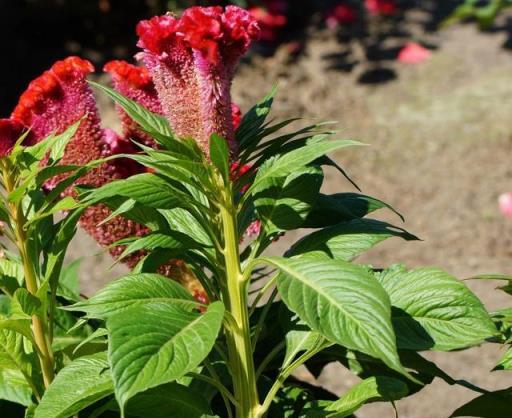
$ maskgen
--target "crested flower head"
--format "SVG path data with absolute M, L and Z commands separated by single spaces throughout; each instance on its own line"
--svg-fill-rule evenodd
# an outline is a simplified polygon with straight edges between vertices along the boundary
M 130 64 L 124 61 L 111 61 L 104 66 L 104 71 L 110 74 L 115 89 L 123 95 L 140 104 L 152 112 L 160 114 L 162 113 L 161 105 L 156 92 L 151 76 L 146 68 Z M 120 106 L 115 105 L 121 120 L 123 128 L 123 134 L 125 138 L 130 138 L 149 146 L 155 146 L 154 140 L 148 134 L 141 130 L 136 122 L 132 120 Z
M 100 157 L 108 154 L 108 147 L 104 140 L 95 100 L 92 92 L 86 80 L 86 76 L 95 70 L 90 62 L 77 57 L 70 57 L 55 63 L 50 69 L 30 83 L 27 89 L 21 96 L 18 104 L 12 114 L 11 118 L 16 121 L 31 129 L 33 140 L 37 142 L 52 133 L 61 134 L 66 128 L 82 119 L 77 132 L 68 145 L 62 161 L 65 164 L 84 164 Z
M 230 89 L 235 67 L 241 57 L 248 49 L 252 41 L 258 37 L 260 31 L 255 19 L 245 10 L 235 6 L 229 6 L 224 10 L 220 7 L 193 7 L 186 10 L 180 18 L 169 15 L 159 16 L 139 23 L 137 27 L 139 38 L 138 46 L 143 49 L 142 58 L 152 76 L 162 106 L 162 110 L 177 135 L 196 139 L 204 151 L 208 153 L 208 144 L 211 134 L 216 133 L 226 138 L 234 151 L 234 128 L 232 115 Z
M 26 129 L 22 124 L 11 119 L 0 119 L 0 158 L 7 156 L 9 154 L 17 140 L 21 137 L 23 133 Z

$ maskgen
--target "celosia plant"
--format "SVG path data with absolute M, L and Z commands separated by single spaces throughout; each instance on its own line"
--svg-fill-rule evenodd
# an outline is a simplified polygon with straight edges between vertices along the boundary
M 379 269 L 353 262 L 355 257 L 387 238 L 416 239 L 404 229 L 366 217 L 378 209 L 395 210 L 381 201 L 362 194 L 345 192 L 328 195 L 320 192 L 326 168 L 342 170 L 327 154 L 360 143 L 328 138 L 334 134 L 324 123 L 279 133 L 295 119 L 274 123 L 267 120 L 273 101 L 274 91 L 241 117 L 229 94 L 237 61 L 259 35 L 259 27 L 249 13 L 234 6 L 187 9 L 180 18 L 169 14 L 141 22 L 137 29 L 145 69 L 115 61 L 106 66 L 118 91 L 96 85 L 115 100 L 123 123 L 123 136 L 100 128 L 96 108 L 85 77 L 92 69 L 88 62 L 73 57 L 58 63 L 28 88 L 11 118 L 0 122 L 2 184 L 6 191 L 0 213 L 18 254 L 6 250 L 0 262 L 2 296 L 0 338 L 0 397 L 26 406 L 26 415 L 36 418 L 93 417 L 178 417 L 183 418 L 346 417 L 370 401 L 394 402 L 420 390 L 437 376 L 449 383 L 480 390 L 469 383 L 453 379 L 418 353 L 426 350 L 456 351 L 502 337 L 481 302 L 464 284 L 441 270 L 428 268 L 407 269 L 401 266 Z M 87 300 L 70 287 L 70 269 L 62 268 L 66 248 L 80 216 L 85 227 L 104 244 L 114 245 L 118 259 L 134 257 L 132 273 L 111 283 Z M 339 361 L 362 379 L 340 397 L 292 376 L 301 365 L 317 376 L 328 363 Z M 275 240 L 288 231 L 301 229 L 306 234 L 281 257 L 264 255 Z M 181 273 L 198 281 L 204 296 L 160 274 L 173 259 Z M 52 217 L 64 209 L 60 222 Z M 113 221 L 116 229 L 103 229 Z M 62 126 L 75 123 L 62 133 Z

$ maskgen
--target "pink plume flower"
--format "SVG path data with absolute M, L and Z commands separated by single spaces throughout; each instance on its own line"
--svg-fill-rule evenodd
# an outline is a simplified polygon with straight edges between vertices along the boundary
M 512 218 L 512 192 L 508 192 L 500 195 L 498 201 L 500 210 L 503 215 L 508 218 Z
M 186 10 L 180 19 L 169 15 L 160 16 L 138 23 L 137 30 L 139 40 L 138 45 L 144 51 L 140 54 L 152 77 L 162 106 L 162 110 L 177 135 L 196 139 L 204 152 L 208 154 L 208 145 L 211 134 L 216 133 L 227 139 L 234 153 L 236 148 L 234 141 L 234 126 L 232 115 L 230 89 L 235 68 L 240 58 L 248 49 L 252 40 L 258 38 L 260 31 L 256 21 L 247 11 L 235 6 L 228 6 L 224 11 L 219 7 L 193 7 Z
M 365 0 L 365 7 L 367 11 L 371 14 L 376 15 L 390 16 L 396 14 L 398 11 L 398 6 L 395 0 Z
M 104 71 L 108 73 L 112 79 L 114 87 L 118 92 L 143 106 L 152 112 L 162 114 L 162 108 L 152 80 L 150 75 L 146 68 L 133 65 L 123 61 L 111 61 L 104 66 Z M 116 109 L 122 122 L 123 132 L 123 136 L 145 144 L 145 145 L 155 147 L 155 142 L 151 137 L 140 129 L 137 123 L 132 120 L 120 106 L 116 105 Z
M 27 129 L 21 124 L 11 119 L 0 119 L 0 158 L 4 157 L 10 154 L 13 147 L 16 142 L 22 135 Z
M 334 29 L 341 25 L 350 24 L 354 23 L 358 17 L 357 12 L 354 7 L 348 4 L 338 4 L 327 12 L 325 19 L 326 24 L 328 28 Z
M 420 63 L 430 58 L 432 54 L 429 50 L 418 44 L 413 42 L 408 42 L 400 51 L 397 57 L 398 61 L 408 64 L 415 64 Z

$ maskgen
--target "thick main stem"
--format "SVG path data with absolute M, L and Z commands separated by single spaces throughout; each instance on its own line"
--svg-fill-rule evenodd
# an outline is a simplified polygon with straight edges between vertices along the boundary
M 227 291 L 225 295 L 226 307 L 230 312 L 236 323 L 226 328 L 226 334 L 228 346 L 229 361 L 233 377 L 234 391 L 238 404 L 236 411 L 236 418 L 256 418 L 260 407 L 257 390 L 255 370 L 252 352 L 249 321 L 247 284 L 241 271 L 239 255 L 239 243 L 236 225 L 236 214 L 232 204 L 231 196 L 227 196 L 225 200 L 226 204 L 221 209 L 224 237 L 224 257 L 226 272 Z
M 20 203 L 9 202 L 9 206 L 10 213 L 14 224 L 14 233 L 18 250 L 22 261 L 26 287 L 29 292 L 33 295 L 37 295 L 38 289 L 36 274 L 32 263 L 28 254 L 27 242 L 27 238 L 24 227 L 27 222 Z M 46 388 L 50 385 L 54 377 L 54 364 L 53 353 L 50 348 L 50 344 L 47 337 L 46 330 L 42 320 L 38 315 L 34 314 L 32 317 L 32 324 L 34 339 L 37 349 L 42 371 L 44 384 Z M 9 167 L 3 166 L 4 185 L 7 193 L 11 193 L 14 189 L 14 182 L 9 171 Z

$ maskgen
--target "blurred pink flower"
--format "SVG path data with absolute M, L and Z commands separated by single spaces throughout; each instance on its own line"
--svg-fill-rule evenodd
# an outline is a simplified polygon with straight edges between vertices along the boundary
M 395 0 L 365 0 L 365 7 L 367 11 L 371 14 L 376 15 L 381 15 L 388 16 L 396 14 L 398 11 L 398 6 Z
M 283 27 L 287 25 L 287 17 L 283 14 L 277 13 L 270 10 L 266 8 L 258 6 L 253 6 L 248 9 L 249 13 L 255 18 L 261 28 L 261 32 L 260 39 L 264 41 L 271 42 L 275 41 L 279 36 Z
M 414 42 L 408 42 L 400 51 L 397 57 L 398 61 L 408 64 L 415 64 L 423 62 L 425 60 L 430 58 L 432 54 L 431 51 Z
M 500 195 L 498 201 L 500 210 L 503 215 L 508 218 L 512 218 L 512 192 L 508 192 Z
M 345 4 L 339 4 L 334 7 L 327 12 L 325 19 L 326 24 L 329 28 L 333 29 L 341 25 L 354 23 L 358 17 L 357 11 L 351 5 Z

